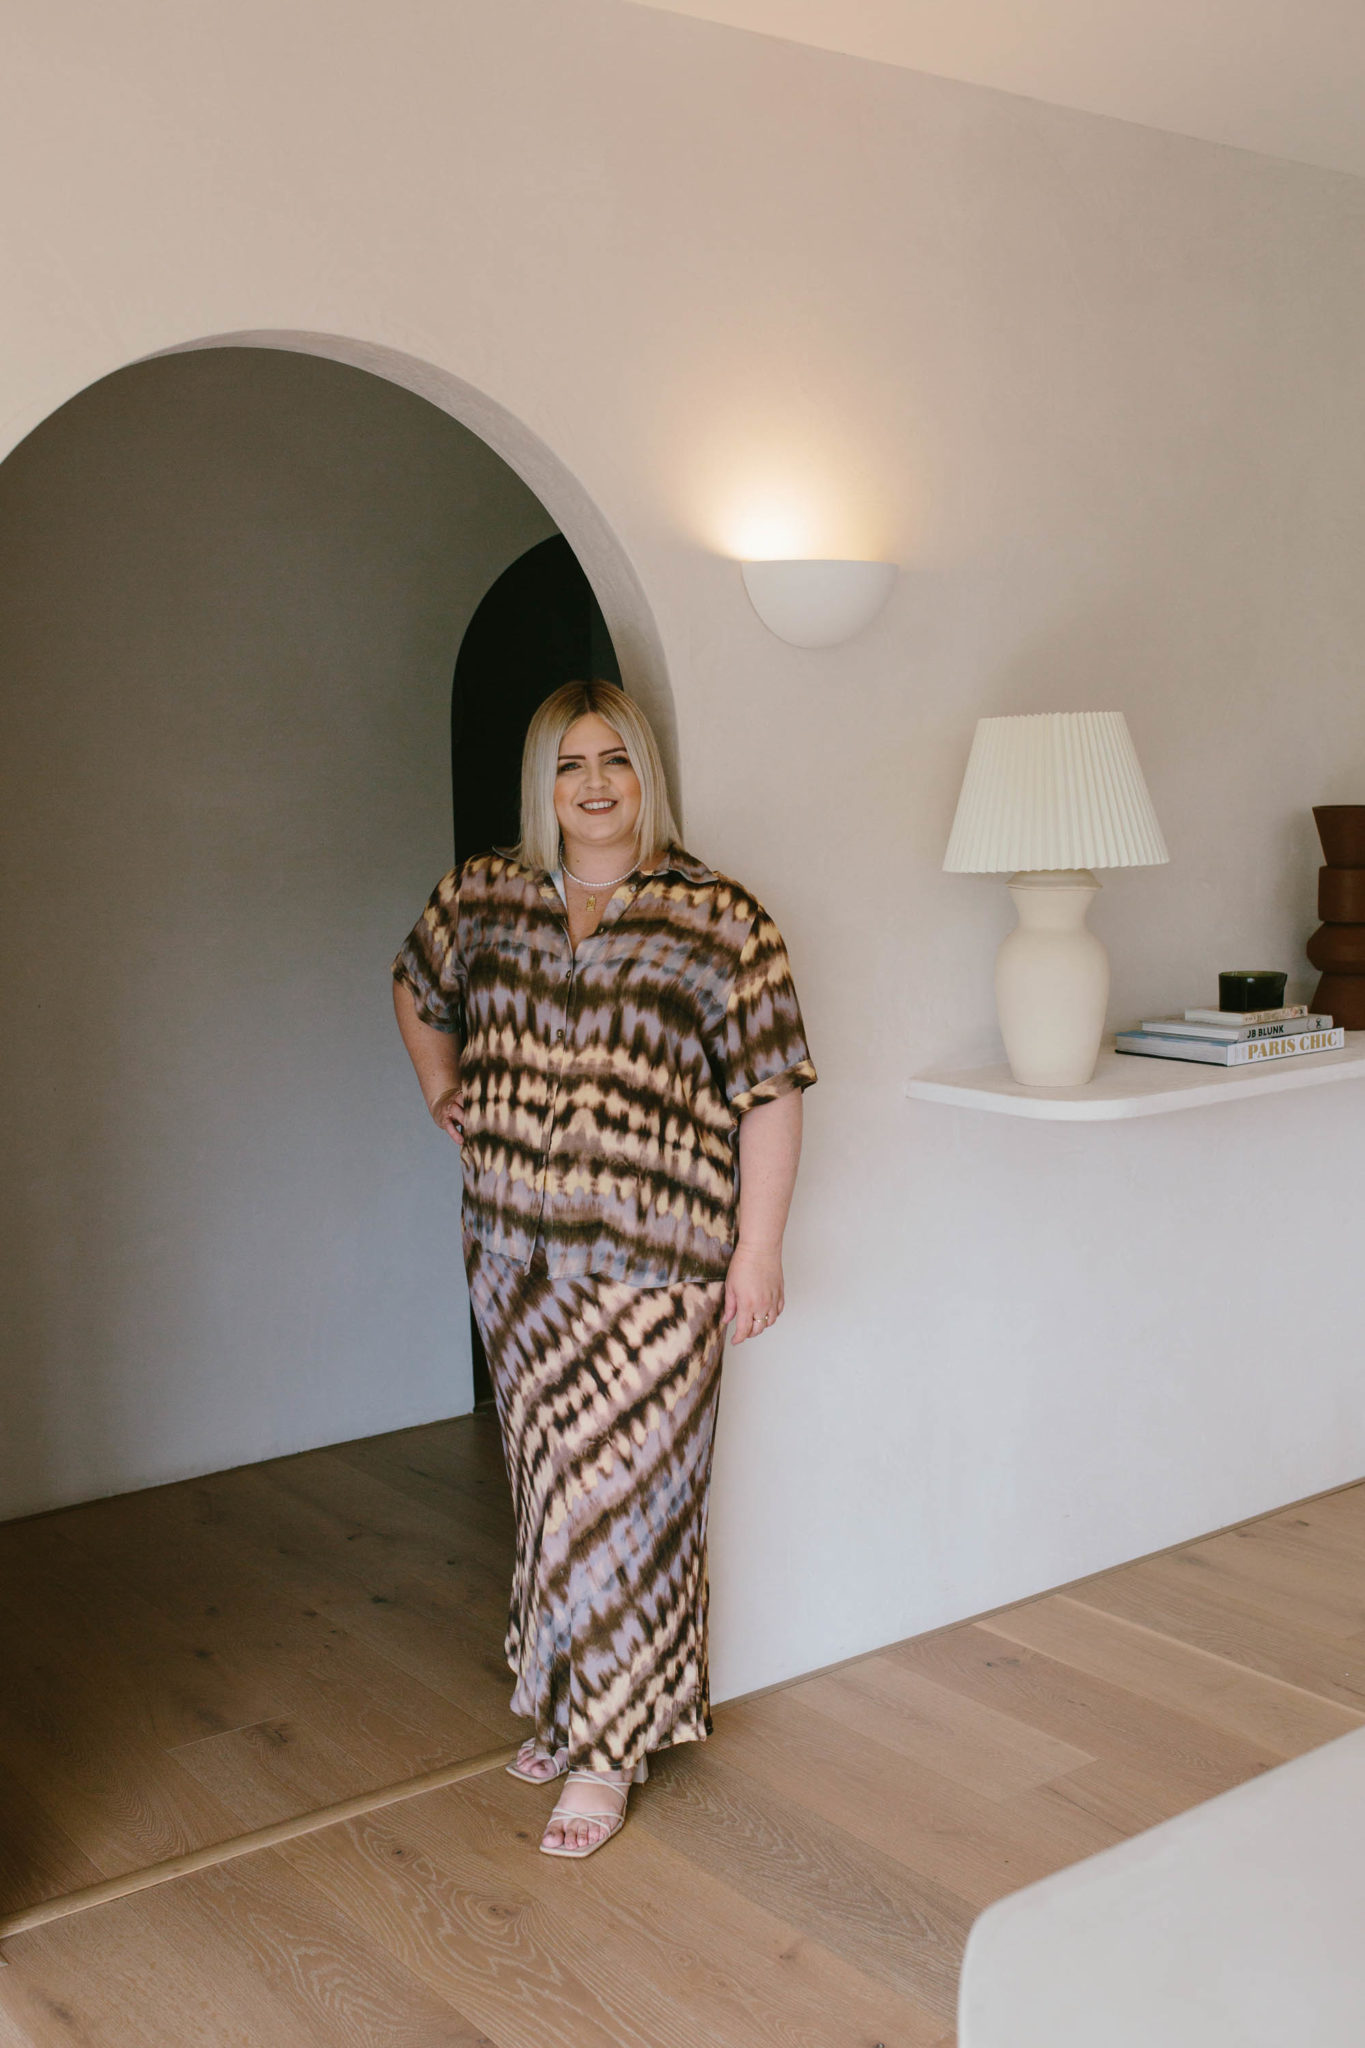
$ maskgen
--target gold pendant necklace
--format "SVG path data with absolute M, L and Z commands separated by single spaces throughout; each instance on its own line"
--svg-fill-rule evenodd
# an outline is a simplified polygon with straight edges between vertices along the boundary
M 624 874 L 605 883 L 594 885 L 594 893 L 587 895 L 585 908 L 588 915 L 595 915 L 597 907 L 597 897 L 595 890 L 603 887 L 613 889 L 636 872 L 637 863 Z M 573 874 L 561 860 L 562 873 L 581 888 L 588 888 L 588 884 Z

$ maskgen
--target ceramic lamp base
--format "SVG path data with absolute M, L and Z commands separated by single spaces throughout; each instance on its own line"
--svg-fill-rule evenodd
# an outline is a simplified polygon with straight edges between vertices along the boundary
M 1016 873 L 1009 884 L 1020 922 L 1001 944 L 996 962 L 996 991 L 999 1022 L 1013 1079 L 1029 1086 L 1080 1086 L 1091 1080 L 1101 1044 L 1109 991 L 1109 962 L 1103 943 L 1085 926 L 1089 905 L 1100 885 L 1088 869 Z

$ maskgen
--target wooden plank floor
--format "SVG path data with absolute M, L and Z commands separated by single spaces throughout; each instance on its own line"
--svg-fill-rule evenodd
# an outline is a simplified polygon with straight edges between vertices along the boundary
M 278 1757 L 270 1821 L 521 1739 L 526 1726 L 509 1715 L 510 1676 L 501 1652 L 512 1560 L 511 1509 L 493 1411 L 0 1525 L 0 1625 L 8 1648 L 0 1705 L 0 1913 L 242 1832 L 219 1792 L 224 1760 L 253 1745 Z M 327 1780 L 322 1799 L 294 1785 L 286 1759 L 307 1755 L 311 1787 Z
M 987 1902 L 1365 1721 L 1365 1484 L 717 1710 L 713 1740 L 662 1756 L 619 1839 L 582 1866 L 541 1858 L 534 1847 L 554 1789 L 522 1786 L 499 1770 L 8 1939 L 0 1985 L 0 2048 L 307 2048 L 314 2043 L 511 2048 L 921 2048 L 951 2043 L 957 1968 L 968 1925 Z M 508 1526 L 491 1417 L 482 1416 L 11 1526 L 7 1600 L 22 1606 L 19 1566 L 44 1588 L 26 1701 L 6 1708 L 3 1755 L 23 1839 L 39 1844 L 47 1888 L 80 1885 L 173 1833 L 221 1839 L 428 1763 L 443 1738 L 481 1750 L 509 1735 L 500 1639 Z M 95 1634 L 102 1591 L 130 1588 L 113 1633 Z M 10 1890 L 35 1889 L 11 1851 Z M 79 1679 L 77 1706 L 64 1711 L 62 1685 Z

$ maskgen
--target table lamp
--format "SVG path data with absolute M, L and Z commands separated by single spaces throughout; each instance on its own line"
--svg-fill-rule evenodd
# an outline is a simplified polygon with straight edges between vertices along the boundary
M 1093 1075 L 1104 1026 L 1109 986 L 1109 960 L 1102 942 L 1085 926 L 1090 900 L 1099 888 L 1093 868 L 1160 864 L 1170 859 L 1123 714 L 1114 711 L 996 716 L 978 721 L 944 863 L 948 873 L 1008 873 L 1020 923 L 1001 943 L 996 964 L 996 1009 L 1014 1080 L 1030 1086 L 1079 1086 Z

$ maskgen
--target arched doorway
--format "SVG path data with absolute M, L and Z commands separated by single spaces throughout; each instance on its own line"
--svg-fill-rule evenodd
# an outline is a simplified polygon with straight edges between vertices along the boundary
M 220 332 L 180 343 L 160 355 L 234 346 L 309 354 L 357 367 L 424 398 L 478 435 L 537 496 L 583 568 L 601 610 L 621 672 L 621 683 L 645 708 L 657 736 L 680 819 L 685 808 L 678 755 L 676 710 L 662 643 L 650 603 L 626 548 L 583 483 L 533 430 L 497 400 L 453 372 L 388 345 L 324 332 L 265 329 Z
M 38 465 L 49 437 L 67 476 L 27 517 L 7 610 L 49 662 L 44 674 L 7 662 L 9 817 L 5 1083 L 19 1107 L 1 1206 L 21 1283 L 4 1316 L 10 1339 L 0 1462 L 0 1518 L 413 1421 L 422 1408 L 392 1412 L 393 1360 L 434 1346 L 429 1413 L 442 1412 L 439 1328 L 461 1324 L 455 1164 L 420 1120 L 385 1008 L 387 960 L 451 853 L 446 727 L 457 635 L 432 664 L 420 764 L 391 653 L 376 639 L 365 672 L 339 679 L 365 592 L 364 541 L 373 506 L 355 493 L 330 506 L 357 544 L 329 599 L 291 624 L 297 660 L 223 667 L 209 626 L 253 624 L 263 582 L 286 600 L 297 577 L 298 521 L 281 547 L 223 470 L 234 434 L 209 432 L 235 361 L 322 358 L 316 369 L 373 384 L 416 415 L 480 413 L 580 524 L 642 691 L 659 693 L 652 629 L 631 571 L 593 508 L 540 444 L 445 373 L 324 338 L 235 336 L 146 359 L 124 373 L 147 389 L 177 374 L 202 433 L 194 463 L 169 492 L 136 470 L 156 440 L 153 406 L 94 480 L 114 491 L 104 539 L 92 535 L 79 443 L 66 407 L 27 438 L 11 478 Z M 318 461 L 304 407 L 269 455 L 287 485 Z M 137 568 L 142 599 L 130 609 L 128 562 L 107 540 L 154 527 L 158 558 Z M 419 769 L 438 794 L 395 873 L 395 831 L 411 836 L 410 789 Z M 205 504 L 225 518 L 208 580 L 195 556 L 195 522 Z M 297 671 L 336 656 L 337 688 L 291 697 Z M 65 536 L 74 543 L 72 605 L 42 567 Z M 354 952 L 353 996 L 338 1004 L 328 978 Z M 361 428 L 335 459 L 375 450 Z M 238 541 L 250 541 L 242 572 L 225 573 Z
M 124 365 L 46 418 L 0 468 L 0 859 L 0 1228 L 6 1233 L 0 1492 L 8 1585 L 22 1601 L 6 1709 L 25 1731 L 26 1808 L 11 1824 L 5 1908 L 71 1889 L 65 1823 L 113 1878 L 246 1827 L 252 1756 L 306 1750 L 317 1780 L 268 1790 L 264 1817 L 388 1784 L 513 1734 L 499 1662 L 509 1563 L 504 1477 L 468 1450 L 497 1442 L 482 1416 L 428 1424 L 392 1404 L 425 1378 L 428 1414 L 451 1415 L 449 1339 L 463 1324 L 455 1150 L 424 1119 L 391 1020 L 388 961 L 451 855 L 449 695 L 459 637 L 490 582 L 540 542 L 575 524 L 640 694 L 663 688 L 653 632 L 632 572 L 589 500 L 532 436 L 485 408 L 514 464 L 478 432 L 482 403 L 455 379 L 376 350 L 238 335 Z M 461 507 L 485 545 L 459 606 L 448 602 Z M 443 1473 L 423 1463 L 433 1437 L 452 1455 Z M 271 402 L 246 388 L 264 361 Z

